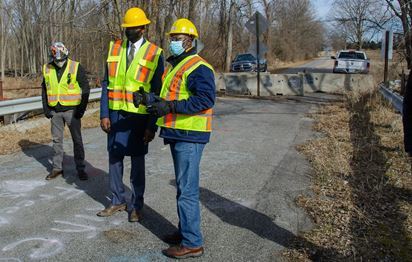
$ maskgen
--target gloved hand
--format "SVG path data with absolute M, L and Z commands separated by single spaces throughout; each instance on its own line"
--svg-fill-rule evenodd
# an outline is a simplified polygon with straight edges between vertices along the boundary
M 136 107 L 137 107 L 141 104 L 146 106 L 158 101 L 161 101 L 161 99 L 157 96 L 152 93 L 147 93 L 145 92 L 143 87 L 141 87 L 138 89 L 140 90 L 133 93 L 133 102 L 135 106 Z
M 45 116 L 47 119 L 51 119 L 53 116 L 52 112 L 50 111 L 46 112 L 45 111 Z
M 81 112 L 77 110 L 75 110 L 73 116 L 77 119 L 81 119 L 83 117 L 84 113 L 85 112 Z
M 170 101 L 162 100 L 161 101 L 150 104 L 152 105 L 147 106 L 147 112 L 157 117 L 161 117 L 169 113 L 175 113 L 175 108 L 174 101 Z

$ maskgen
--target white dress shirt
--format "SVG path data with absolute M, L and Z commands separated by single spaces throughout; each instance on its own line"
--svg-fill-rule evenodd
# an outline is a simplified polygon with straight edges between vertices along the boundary
M 139 40 L 134 43 L 133 43 L 129 41 L 127 42 L 129 43 L 128 50 L 128 54 L 129 54 L 131 46 L 132 45 L 136 46 L 135 47 L 135 51 L 133 55 L 133 57 L 134 57 L 136 53 L 139 49 L 141 46 L 143 42 L 143 38 L 144 39 L 142 36 Z

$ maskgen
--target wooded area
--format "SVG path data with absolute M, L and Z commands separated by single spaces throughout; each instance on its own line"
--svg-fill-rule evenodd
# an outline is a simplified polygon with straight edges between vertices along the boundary
M 164 48 L 168 56 L 166 34 L 175 18 L 187 17 L 196 24 L 205 47 L 201 54 L 219 71 L 227 69 L 234 55 L 245 52 L 256 42 L 253 35 L 245 28 L 245 24 L 256 11 L 261 12 L 268 22 L 268 28 L 260 40 L 268 49 L 266 56 L 269 66 L 276 67 L 277 61 L 297 61 L 313 57 L 327 45 L 342 49 L 348 43 L 357 43 L 358 48 L 362 48 L 364 42 L 373 37 L 384 28 L 390 26 L 395 28 L 403 41 L 403 50 L 409 66 L 412 50 L 410 29 L 411 25 L 412 2 L 407 0 L 335 0 L 327 22 L 316 17 L 316 12 L 310 0 L 135 0 L 131 1 L 123 0 L 0 0 L 0 62 L 1 80 L 5 75 L 14 76 L 36 76 L 41 72 L 41 65 L 48 61 L 48 48 L 53 41 L 63 41 L 70 51 L 72 58 L 81 62 L 92 75 L 100 78 L 103 74 L 108 44 L 111 39 L 122 37 L 121 21 L 126 10 L 136 5 L 146 11 L 147 15 L 152 22 L 147 31 L 147 38 Z

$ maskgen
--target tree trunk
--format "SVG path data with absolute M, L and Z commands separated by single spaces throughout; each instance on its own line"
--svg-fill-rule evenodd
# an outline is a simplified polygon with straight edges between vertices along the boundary
M 229 73 L 231 64 L 232 58 L 233 37 L 233 13 L 235 5 L 235 3 L 231 1 L 230 0 L 230 5 L 228 19 L 228 23 L 227 42 L 227 46 L 225 64 L 225 69 L 227 73 L 228 71 Z
M 0 0 L 0 48 L 1 56 L 0 67 L 1 73 L 0 80 L 3 81 L 5 77 L 5 50 L 6 52 L 5 43 L 5 37 L 6 39 L 5 30 L 4 22 L 5 24 L 4 17 L 5 17 L 3 9 L 3 2 L 4 1 Z
M 196 25 L 198 12 L 197 11 L 197 6 L 200 1 L 201 0 L 189 0 L 189 6 L 188 19 Z

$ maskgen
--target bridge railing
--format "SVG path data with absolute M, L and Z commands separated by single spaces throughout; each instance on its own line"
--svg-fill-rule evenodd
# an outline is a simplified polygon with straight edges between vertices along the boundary
M 33 111 L 42 109 L 42 100 L 41 96 L 37 96 L 33 97 L 25 98 L 0 101 L 0 116 L 12 115 L 14 114 Z M 96 88 L 94 89 L 90 89 L 89 101 L 93 101 L 100 100 L 101 94 L 101 88 Z
M 390 89 L 383 83 L 379 84 L 379 90 L 382 95 L 392 104 L 395 109 L 396 110 L 402 114 L 403 110 L 403 97 Z

